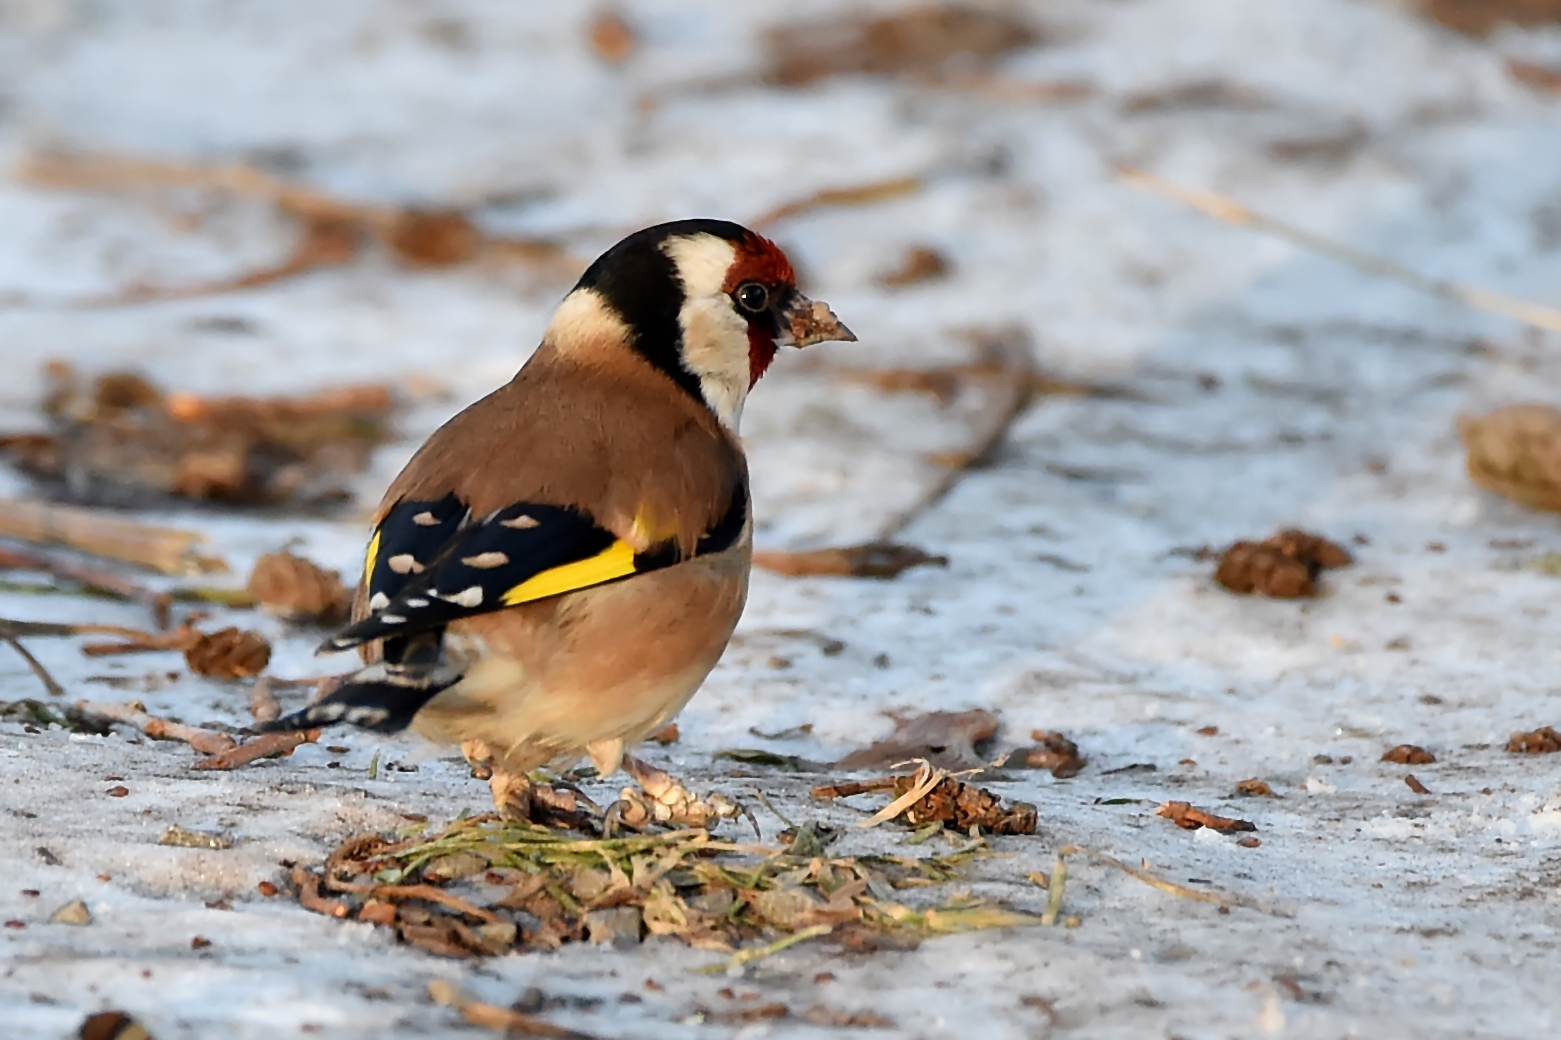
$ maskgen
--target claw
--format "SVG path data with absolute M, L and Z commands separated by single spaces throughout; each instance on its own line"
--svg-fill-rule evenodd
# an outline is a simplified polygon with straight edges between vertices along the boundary
M 640 787 L 625 787 L 616 806 L 618 821 L 635 829 L 642 829 L 652 822 L 674 827 L 691 827 L 707 829 L 720 820 L 746 815 L 757 829 L 756 822 L 748 811 L 717 792 L 701 800 L 666 772 L 632 757 L 625 755 L 621 767 Z

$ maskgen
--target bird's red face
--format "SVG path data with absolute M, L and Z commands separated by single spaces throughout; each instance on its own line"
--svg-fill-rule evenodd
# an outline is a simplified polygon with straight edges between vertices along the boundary
M 759 234 L 732 223 L 713 220 L 687 220 L 650 228 L 632 235 L 604 254 L 586 273 L 575 290 L 605 304 L 627 329 L 635 348 L 687 390 L 699 397 L 726 426 L 736 429 L 747 394 L 772 363 L 781 344 L 802 347 L 829 340 L 856 340 L 824 304 L 811 301 L 797 290 L 793 267 L 779 247 Z

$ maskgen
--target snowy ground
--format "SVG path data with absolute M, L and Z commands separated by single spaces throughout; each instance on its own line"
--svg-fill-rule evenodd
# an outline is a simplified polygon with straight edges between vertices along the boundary
M 929 180 L 913 197 L 792 219 L 774 232 L 862 342 L 784 358 L 751 402 L 747 425 L 764 547 L 811 546 L 866 538 L 937 478 L 925 455 L 962 446 L 966 417 L 834 378 L 838 366 L 941 364 L 969 356 L 958 330 L 1021 323 L 1048 370 L 1131 388 L 1135 399 L 1044 399 L 1019 421 L 1003 453 L 903 534 L 951 561 L 886 583 L 759 576 L 737 642 L 687 712 L 670 762 L 734 796 L 760 782 L 789 816 L 849 815 L 808 804 L 809 777 L 747 776 L 714 752 L 750 745 L 824 761 L 889 731 L 889 713 L 984 706 L 1002 715 L 1008 747 L 1039 726 L 1072 734 L 1092 764 L 1072 781 L 1021 772 L 998 790 L 1040 805 L 1043 831 L 976 869 L 976 889 L 1038 910 L 1044 895 L 1022 879 L 1068 841 L 1278 905 L 1289 917 L 1178 900 L 1080 859 L 1066 904 L 1081 924 L 930 941 L 913 953 L 847 955 L 817 943 L 770 958 L 739 981 L 688 974 L 711 956 L 660 942 L 626 953 L 579 947 L 470 965 L 439 960 L 255 892 L 285 858 L 315 861 L 348 833 L 483 806 L 487 792 L 457 764 L 354 733 L 231 774 L 192 773 L 184 746 L 0 727 L 1 917 L 27 926 L 3 930 L 0 1015 L 6 1037 L 67 1037 L 88 1010 L 123 1007 L 169 1038 L 445 1036 L 465 1027 L 424 995 L 434 976 L 506 1005 L 530 984 L 575 1003 L 555 1020 L 611 1037 L 824 1035 L 796 1020 L 720 1027 L 690 1017 L 726 984 L 773 1001 L 880 1010 L 904 1037 L 1534 1037 L 1560 1028 L 1561 758 L 1506 754 L 1508 733 L 1561 720 L 1551 578 L 1524 562 L 1561 546 L 1556 521 L 1475 492 L 1462 472 L 1457 414 L 1561 391 L 1561 339 L 1451 307 L 1133 191 L 1112 170 L 1128 161 L 1443 276 L 1561 304 L 1561 102 L 1509 79 L 1507 57 L 1561 64 L 1561 29 L 1459 38 L 1387 1 L 1065 0 L 1027 5 L 1047 42 L 999 64 L 1003 81 L 1085 83 L 1085 96 L 1042 104 L 854 77 L 787 92 L 742 81 L 759 62 L 758 27 L 841 9 L 841 4 L 629 3 L 645 46 L 621 69 L 604 68 L 582 43 L 585 10 L 544 3 L 95 3 L 0 1 L 0 159 L 55 145 L 155 157 L 260 162 L 355 200 L 473 205 L 493 230 L 563 234 L 587 257 L 622 230 L 685 214 L 749 217 L 811 190 L 915 173 Z M 509 267 L 413 275 L 381 259 L 248 294 L 88 311 L 49 302 L 130 283 L 220 277 L 285 252 L 288 227 L 248 208 L 182 221 L 142 200 L 43 192 L 0 179 L 0 290 L 31 300 L 0 309 L 4 425 L 33 422 L 42 359 L 64 357 L 89 370 L 133 364 L 167 385 L 222 391 L 286 391 L 363 379 L 433 377 L 450 395 L 421 405 L 363 483 L 367 501 L 434 423 L 517 368 L 565 286 Z M 1290 523 L 1361 541 L 1357 565 L 1326 578 L 1328 596 L 1306 604 L 1234 598 L 1177 548 L 1263 535 Z M 64 641 L 33 643 L 74 697 L 129 698 L 190 721 L 247 719 L 243 690 L 186 678 L 113 691 L 91 675 L 163 673 L 176 656 L 103 666 Z M 191 515 L 236 566 L 295 537 L 319 560 L 355 570 L 363 532 L 353 523 Z M 2 594 L 0 616 L 144 623 L 140 611 L 79 597 Z M 1254 819 L 1261 847 L 1174 827 L 1152 810 L 1172 797 Z M 954 262 L 948 281 L 891 292 L 874 281 L 914 244 L 933 244 Z M 1404 741 L 1434 750 L 1421 797 L 1379 755 Z M 230 833 L 233 849 L 207 852 L 154 844 L 169 823 Z M 314 674 L 308 639 L 274 627 L 277 675 Z M 33 676 L 0 653 L 0 700 L 36 695 Z M 46 923 L 53 909 L 79 896 L 96 919 L 85 929 Z M 1233 783 L 1265 777 L 1283 798 L 1235 801 Z M 752 736 L 804 723 L 812 735 L 779 743 Z M 366 772 L 374 753 L 417 769 Z M 847 644 L 827 658 L 812 632 Z

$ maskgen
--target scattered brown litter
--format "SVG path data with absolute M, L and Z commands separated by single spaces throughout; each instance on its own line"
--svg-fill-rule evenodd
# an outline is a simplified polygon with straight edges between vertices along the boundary
M 620 64 L 632 56 L 638 45 L 636 34 L 618 10 L 608 9 L 598 12 L 592 19 L 587 34 L 588 43 L 598 58 L 609 64 Z
M 235 747 L 235 741 L 226 734 L 165 720 L 146 713 L 144 705 L 139 702 L 120 704 L 95 703 L 82 700 L 76 703 L 75 708 L 86 716 L 102 718 L 134 727 L 151 739 L 183 741 L 198 752 L 208 755 L 218 754 Z
M 1420 8 L 1426 16 L 1457 31 L 1474 36 L 1484 36 L 1504 22 L 1522 26 L 1530 26 L 1561 22 L 1561 0 L 1420 0 Z
M 141 504 L 167 496 L 242 505 L 315 505 L 345 501 L 349 496 L 343 477 L 362 471 L 373 449 L 392 437 L 391 419 L 399 404 L 390 388 L 382 384 L 351 386 L 294 397 L 252 398 L 202 398 L 188 393 L 166 393 L 142 380 L 146 390 L 133 396 L 116 389 L 129 374 L 111 373 L 86 384 L 66 365 L 48 367 L 53 388 L 44 407 L 53 429 L 49 436 L 28 438 L 0 437 L 0 450 L 25 473 L 75 495 L 116 505 Z M 169 532 L 155 551 L 187 569 L 191 544 L 183 532 Z
M 810 576 L 832 576 L 892 578 L 911 568 L 924 565 L 947 566 L 947 556 L 930 554 L 915 546 L 885 541 L 876 541 L 852 546 L 798 551 L 757 551 L 753 553 L 753 565 L 791 577 Z
M 306 622 L 334 628 L 346 620 L 351 606 L 352 592 L 344 586 L 338 573 L 324 569 L 308 559 L 284 550 L 259 557 L 247 583 L 248 591 L 266 612 L 294 622 Z
M 235 679 L 253 676 L 264 670 L 270 659 L 271 645 L 257 632 L 230 627 L 200 637 L 185 649 L 186 662 L 193 673 L 220 679 Z
M 1401 744 L 1388 750 L 1381 756 L 1381 761 L 1394 763 L 1416 765 L 1436 763 L 1435 755 L 1423 748 L 1415 745 Z
M 547 274 L 573 277 L 581 267 L 557 243 L 545 240 L 509 239 L 485 235 L 465 213 L 449 208 L 371 206 L 343 201 L 311 188 L 293 184 L 255 168 L 237 164 L 208 166 L 122 157 L 56 153 L 36 156 L 22 164 L 18 173 L 27 181 L 45 187 L 79 191 L 196 190 L 268 204 L 299 225 L 299 235 L 288 256 L 259 269 L 209 283 L 171 287 L 138 285 L 84 302 L 93 305 L 119 305 L 256 288 L 319 269 L 351 263 L 371 241 L 402 263 L 416 267 L 443 267 L 485 259 L 518 260 L 535 264 Z
M 118 785 L 108 789 L 105 792 L 108 796 L 118 798 L 127 797 L 130 792 L 127 786 L 122 785 Z
M 918 828 L 933 823 L 949 824 L 959 831 L 977 827 L 994 834 L 1034 834 L 1038 816 L 1035 806 L 1020 801 L 1004 805 L 1002 799 L 988 791 L 961 782 L 923 759 L 916 773 L 858 782 L 848 781 L 816 786 L 810 791 L 814 798 L 832 799 L 879 791 L 892 792 L 895 800 L 861 826 L 867 826 L 902 817 L 906 823 Z
M 922 758 L 936 765 L 951 769 L 980 768 L 987 763 L 976 747 L 995 737 L 999 726 L 996 716 L 982 708 L 962 712 L 937 711 L 896 720 L 894 732 L 867 748 L 850 753 L 833 765 L 839 770 L 873 770 L 890 768 L 900 763 Z
M 919 5 L 904 11 L 875 16 L 850 15 L 828 21 L 778 26 L 767 31 L 763 40 L 769 55 L 765 81 L 784 86 L 802 86 L 833 75 L 852 74 L 898 76 L 927 83 L 967 78 L 985 68 L 1000 56 L 1036 43 L 1041 39 L 1034 28 L 1009 14 L 970 4 Z
M 301 744 L 317 742 L 322 730 L 316 728 L 300 731 L 293 731 L 265 734 L 196 762 L 192 768 L 207 770 L 227 770 L 237 768 L 263 758 L 288 756 Z
M 1038 742 L 1037 746 L 1019 748 L 1010 753 L 1002 764 L 1002 768 L 1043 769 L 1050 770 L 1055 778 L 1064 779 L 1077 775 L 1088 762 L 1078 754 L 1077 744 L 1062 734 L 1050 731 L 1034 730 L 1030 738 Z
M 1245 848 L 1256 848 L 1261 846 L 1261 840 L 1255 837 L 1250 836 L 1239 839 L 1236 843 L 1239 846 Z
M 168 624 L 173 598 L 165 593 L 143 586 L 120 575 L 89 564 L 56 558 L 51 555 L 38 553 L 20 553 L 0 548 L 0 569 L 12 569 L 45 573 L 54 578 L 70 582 L 89 592 L 141 604 L 151 612 L 154 622 L 161 628 Z
M 1261 542 L 1238 541 L 1224 551 L 1217 566 L 1215 580 L 1225 588 L 1241 594 L 1258 593 L 1277 598 L 1298 598 L 1315 596 L 1317 592 L 1316 579 L 1322 570 L 1346 566 L 1354 561 L 1352 555 L 1340 546 L 1319 536 L 1289 528 Z
M 908 250 L 896 267 L 880 275 L 877 280 L 880 285 L 891 288 L 906 287 L 944 278 L 950 273 L 950 263 L 942 253 L 930 246 L 915 246 Z
M 1549 725 L 1527 732 L 1514 732 L 1506 746 L 1506 750 L 1514 753 L 1537 754 L 1561 752 L 1561 733 Z
M 127 1013 L 120 1011 L 104 1011 L 87 1016 L 78 1029 L 77 1036 L 80 1040 L 154 1040 L 151 1034 L 137 1021 Z
M 197 550 L 207 539 L 199 533 L 138 522 L 99 510 L 36 501 L 0 499 L 0 536 L 38 544 L 65 546 L 86 553 L 173 575 L 227 570 L 222 559 L 199 554 Z M 80 566 L 50 560 L 49 571 L 128 599 L 141 599 L 145 590 L 127 590 L 122 579 Z M 10 452 L 14 438 L 0 435 L 0 452 Z
M 1459 418 L 1458 431 L 1466 449 L 1468 474 L 1477 485 L 1532 508 L 1561 512 L 1561 410 L 1546 404 L 1517 404 L 1498 409 L 1484 416 Z
M 679 729 L 677 723 L 670 723 L 645 739 L 651 742 L 664 746 L 677 743 L 680 737 Z
M 1544 65 L 1535 64 L 1510 58 L 1507 62 L 1508 73 L 1517 81 L 1533 88 L 1549 93 L 1561 95 L 1561 70 Z
M 1236 783 L 1235 790 L 1238 795 L 1275 798 L 1279 797 L 1267 782 L 1257 778 L 1250 778 Z
M 1256 830 L 1256 826 L 1249 821 L 1222 817 L 1197 808 L 1186 802 L 1168 801 L 1160 806 L 1156 814 L 1167 818 L 1183 829 L 1196 830 L 1204 826 L 1222 833 L 1230 833 Z
M 1412 774 L 1407 774 L 1404 779 L 1407 786 L 1416 794 L 1427 795 L 1431 792 L 1421 781 Z

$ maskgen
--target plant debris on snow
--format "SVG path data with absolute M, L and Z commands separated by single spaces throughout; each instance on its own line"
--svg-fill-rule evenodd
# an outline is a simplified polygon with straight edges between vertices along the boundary
M 1183 829 L 1194 830 L 1205 827 L 1223 833 L 1230 833 L 1257 830 L 1256 825 L 1246 820 L 1222 817 L 1193 806 L 1189 803 L 1180 801 L 1167 801 L 1160 806 L 1156 814 L 1167 818 Z
M 1000 797 L 987 790 L 960 781 L 924 763 L 916 773 L 865 781 L 845 781 L 814 787 L 811 792 L 814 797 L 825 799 L 843 798 L 869 792 L 886 791 L 893 793 L 894 801 L 869 822 L 899 817 L 912 827 L 921 828 L 931 824 L 944 824 L 962 831 L 978 828 L 995 834 L 1026 835 L 1035 833 L 1039 813 L 1033 804 L 1022 802 L 1004 803 Z
M 574 941 L 638 943 L 645 935 L 675 936 L 694 947 L 732 954 L 739 965 L 795 941 L 836 933 L 887 931 L 918 936 L 1036 923 L 1033 916 L 980 900 L 952 899 L 941 905 L 909 905 L 898 900 L 897 890 L 940 884 L 954 878 L 961 866 L 987 849 L 979 838 L 950 854 L 915 857 L 884 855 L 829 857 L 816 847 L 803 851 L 734 844 L 698 828 L 613 838 L 578 838 L 532 824 L 486 815 L 456 822 L 435 837 L 394 840 L 376 835 L 357 835 L 340 845 L 317 872 L 294 866 L 293 878 L 301 904 L 315 912 L 394 928 L 403 942 L 442 956 L 498 955 L 513 949 L 547 950 Z
M 867 748 L 850 753 L 835 763 L 835 768 L 843 770 L 874 770 L 887 769 L 918 758 L 949 769 L 982 768 L 987 762 L 976 747 L 996 737 L 999 724 L 995 715 L 981 708 L 963 712 L 938 711 L 896 720 L 894 732 Z
M 381 384 L 352 386 L 293 397 L 255 398 L 203 398 L 192 394 L 166 392 L 135 372 L 109 372 L 86 382 L 70 366 L 54 363 L 47 370 L 51 386 L 43 407 L 52 429 L 49 434 L 0 435 L 0 451 L 22 471 L 73 498 L 119 505 L 144 504 L 168 497 L 212 501 L 236 505 L 314 505 L 343 502 L 349 497 L 343 477 L 363 470 L 373 449 L 390 440 L 397 399 L 389 387 Z
M 1035 729 L 1030 738 L 1038 742 L 1036 746 L 1018 748 L 1011 752 L 1000 765 L 1004 768 L 1031 769 L 1048 769 L 1058 780 L 1075 776 L 1087 765 L 1087 761 L 1080 756 L 1075 742 L 1060 733 Z
M 1550 726 L 1543 726 L 1531 731 L 1513 733 L 1506 746 L 1506 750 L 1513 753 L 1542 754 L 1561 752 L 1561 732 Z
M 1351 554 L 1342 547 L 1322 537 L 1294 529 L 1286 529 L 1261 542 L 1239 541 L 1227 548 L 1220 557 L 1215 574 L 1215 581 L 1232 592 L 1243 594 L 1258 593 L 1276 598 L 1303 598 L 1318 595 L 1317 578 L 1324 569 L 1344 567 L 1353 562 Z
M 284 550 L 260 556 L 248 580 L 247 589 L 264 611 L 291 621 L 333 627 L 346 621 L 351 606 L 352 592 L 343 583 L 338 573 L 324 569 L 312 561 Z
M 886 541 L 875 541 L 853 546 L 796 551 L 754 551 L 753 565 L 790 577 L 811 576 L 843 576 L 889 579 L 915 566 L 948 566 L 947 556 L 930 554 L 914 546 Z

